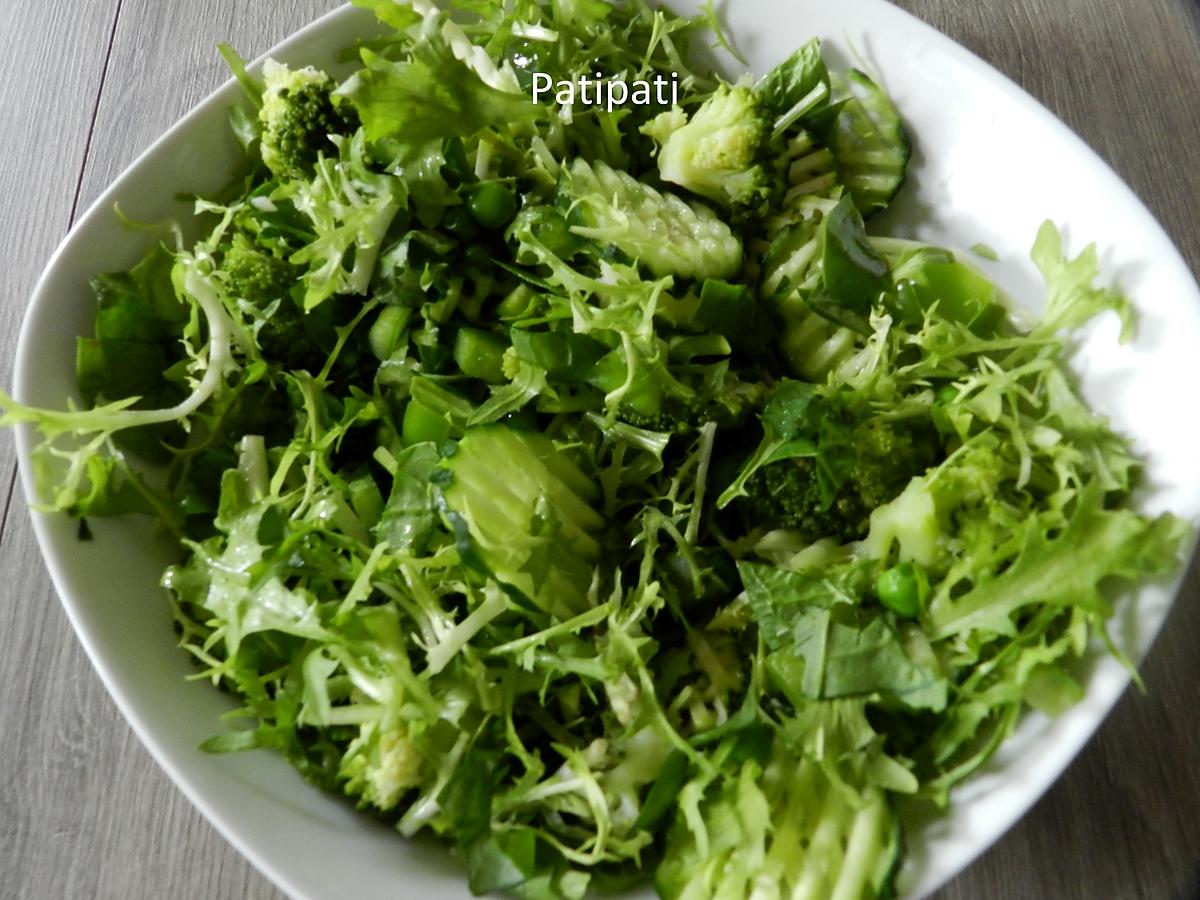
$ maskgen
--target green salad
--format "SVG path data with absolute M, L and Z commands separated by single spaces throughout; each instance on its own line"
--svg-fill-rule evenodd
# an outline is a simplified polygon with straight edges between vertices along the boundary
M 1175 516 L 1145 517 L 1126 504 L 1139 469 L 1126 441 L 1082 403 L 1066 363 L 1072 331 L 1098 315 L 1119 315 L 1128 336 L 1133 313 L 1122 295 L 1097 285 L 1096 249 L 1068 258 L 1052 224 L 1038 232 L 1032 258 L 1046 279 L 1045 312 L 1028 328 L 1015 325 L 997 288 L 957 252 L 878 234 L 868 222 L 902 190 L 911 149 L 899 110 L 868 74 L 830 72 L 814 39 L 761 78 L 729 81 L 693 60 L 725 39 L 711 12 L 685 19 L 632 0 L 456 0 L 453 17 L 428 1 L 360 0 L 385 26 L 346 56 L 359 63 L 348 79 L 269 61 L 254 75 L 225 48 L 248 100 L 230 113 L 247 165 L 225 194 L 196 202 L 200 240 L 165 239 L 130 271 L 95 277 L 96 334 L 78 340 L 77 378 L 85 409 L 37 410 L 0 395 L 5 424 L 32 422 L 42 433 L 37 476 L 46 506 L 78 519 L 83 540 L 109 515 L 148 514 L 178 540 L 179 558 L 162 577 L 184 652 L 240 704 L 203 750 L 280 752 L 307 778 L 412 836 L 429 832 L 454 847 L 473 891 L 570 898 L 651 881 L 662 898 L 861 898 L 891 895 L 904 852 L 900 809 L 946 806 L 954 786 L 992 756 L 1028 706 L 1053 715 L 1083 696 L 1073 664 L 1105 630 L 1112 579 L 1128 585 L 1175 570 L 1190 529 Z M 561 94 L 585 82 L 670 84 L 680 102 L 604 103 Z

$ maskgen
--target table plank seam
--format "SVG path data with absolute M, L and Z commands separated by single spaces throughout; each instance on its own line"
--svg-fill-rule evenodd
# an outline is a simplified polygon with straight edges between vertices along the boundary
M 8 483 L 4 505 L 3 512 L 0 516 L 0 545 L 3 545 L 3 538 L 7 524 L 9 520 L 12 504 L 12 500 L 16 493 L 17 465 L 14 463 L 9 474 Z
M 111 25 L 100 78 L 84 144 L 84 149 L 68 221 L 68 231 L 75 223 L 84 180 L 91 154 L 94 132 L 110 66 L 123 0 L 117 0 Z
M 0 505 L 0 569 L 7 582 L 0 596 L 10 614 L 0 636 L 0 855 L 0 900 L 68 896 L 226 900 L 280 898 L 280 894 L 211 827 L 151 761 L 105 694 L 72 634 L 38 555 L 11 444 L 0 448 L 0 485 L 9 485 Z M 1200 900 L 1200 716 L 1200 656 L 1194 649 L 1200 626 L 1200 564 L 1196 555 L 1167 623 L 1142 667 L 1151 696 L 1126 695 L 1085 750 L 1042 801 L 987 854 L 935 895 L 937 900 L 1026 897 Z M 1171 232 L 1195 273 L 1200 273 L 1200 220 L 1192 214 L 1200 184 L 1182 149 L 1200 143 L 1200 118 L 1193 115 L 1200 89 L 1200 0 L 1015 0 L 1010 4 L 973 4 L 947 0 L 890 0 L 956 36 L 1052 106 L 1113 163 Z M 86 51 L 69 55 L 73 106 L 61 101 L 70 143 L 44 172 L 58 184 L 52 221 L 38 220 L 35 247 L 51 249 L 118 171 L 185 110 L 161 89 L 184 78 L 193 93 L 216 87 L 210 49 L 214 35 L 259 50 L 340 0 L 306 0 L 280 6 L 248 0 L 66 0 L 40 32 L 38 44 Z M 0 0 L 0 32 L 17 31 L 18 10 L 45 10 L 40 0 Z M 0 154 L 0 184 L 29 185 L 18 154 Z M 11 290 L 0 310 L 8 314 L 14 346 L 23 292 Z M 25 85 L 38 71 L 15 64 L 10 94 L 32 98 Z M 42 266 L 26 251 L 18 275 L 31 280 Z M 72 42 L 59 41 L 49 27 L 81 20 L 88 26 L 60 32 Z M 72 196 L 69 168 L 74 163 L 80 178 Z M 88 753 L 78 752 L 79 735 L 88 734 Z M 86 90 L 97 100 L 88 120 Z M 28 205 L 47 202 L 31 191 Z
M 92 143 L 100 105 L 109 71 L 116 34 L 119 23 L 123 0 L 116 0 L 112 22 L 109 31 L 100 77 L 84 143 L 84 147 L 68 219 L 67 228 L 68 235 L 76 220 L 85 176 L 91 155 Z M 0 517 L 0 543 L 2 543 L 9 519 L 13 501 L 16 491 L 17 465 L 14 465 L 9 475 L 4 504 L 3 513 Z

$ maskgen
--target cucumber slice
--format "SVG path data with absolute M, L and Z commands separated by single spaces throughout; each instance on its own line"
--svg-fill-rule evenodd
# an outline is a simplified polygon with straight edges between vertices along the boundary
M 849 95 L 827 107 L 806 124 L 832 153 L 842 183 L 850 193 L 864 218 L 886 208 L 903 185 L 912 151 L 911 143 L 898 111 L 886 93 L 861 71 L 852 70 L 842 86 Z
M 571 232 L 606 246 L 612 246 L 628 257 L 638 260 L 657 276 L 674 275 L 702 280 L 707 278 L 726 279 L 740 271 L 743 255 L 742 244 L 727 225 L 708 207 L 698 203 L 689 203 L 668 192 L 661 192 L 599 161 L 592 164 L 577 158 L 567 168 L 560 184 L 560 195 L 570 206 Z
M 499 424 L 467 428 L 454 453 L 442 463 L 452 476 L 443 493 L 447 509 L 464 523 L 476 556 L 497 580 L 512 586 L 549 614 L 565 619 L 586 610 L 593 569 L 602 552 L 596 536 L 605 528 L 605 519 L 592 507 L 600 495 L 599 487 L 544 435 Z
M 707 788 L 695 815 L 679 814 L 668 834 L 666 852 L 655 876 L 656 890 L 667 900 L 771 898 L 775 900 L 870 900 L 892 896 L 902 845 L 900 823 L 888 795 L 875 785 L 855 790 L 831 779 L 821 763 L 811 759 L 793 761 L 779 755 L 763 770 L 752 760 Z M 681 790 L 681 800 L 693 787 L 705 789 L 695 782 Z

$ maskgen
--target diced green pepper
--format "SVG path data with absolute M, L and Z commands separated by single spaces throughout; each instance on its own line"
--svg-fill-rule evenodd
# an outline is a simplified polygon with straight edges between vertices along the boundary
M 503 370 L 503 356 L 509 345 L 503 338 L 492 332 L 475 328 L 465 327 L 459 329 L 455 338 L 453 357 L 460 370 L 467 376 L 479 379 L 490 384 L 498 384 L 506 381 Z
M 452 425 L 444 418 L 415 400 L 410 400 L 405 410 L 401 431 L 402 442 L 407 446 L 425 442 L 441 443 L 451 436 Z

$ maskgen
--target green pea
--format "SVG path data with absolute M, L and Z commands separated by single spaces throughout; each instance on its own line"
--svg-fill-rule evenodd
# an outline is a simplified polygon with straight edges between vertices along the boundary
M 920 612 L 929 593 L 929 584 L 927 575 L 922 567 L 912 562 L 903 562 L 887 569 L 879 575 L 876 584 L 876 593 L 881 603 L 903 617 L 914 617 Z
M 491 384 L 498 384 L 506 381 L 503 371 L 503 357 L 509 345 L 507 341 L 492 332 L 470 327 L 463 327 L 458 330 L 455 339 L 453 354 L 456 363 L 461 371 L 470 377 L 477 378 Z
M 468 199 L 468 207 L 476 222 L 487 230 L 499 230 L 508 224 L 516 214 L 517 206 L 513 192 L 506 186 L 498 182 L 491 181 L 479 184 Z
M 959 393 L 958 389 L 953 384 L 945 384 L 938 388 L 935 395 L 935 402 L 943 405 L 947 405 L 955 401 Z

